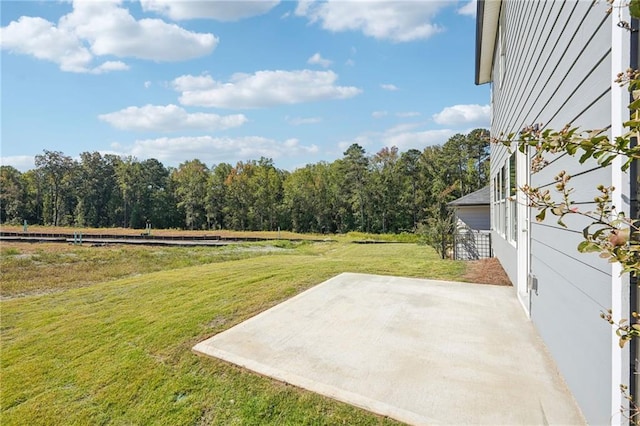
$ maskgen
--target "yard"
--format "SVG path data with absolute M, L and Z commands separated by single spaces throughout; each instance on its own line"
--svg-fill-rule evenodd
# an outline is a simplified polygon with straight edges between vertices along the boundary
M 413 244 L 352 244 L 345 238 L 335 242 L 315 243 L 281 241 L 210 248 L 105 246 L 99 247 L 46 244 L 2 243 L 1 362 L 1 415 L 3 424 L 142 424 L 391 424 L 395 423 L 358 409 L 254 374 L 216 360 L 197 357 L 190 350 L 195 343 L 220 332 L 328 278 L 344 271 L 453 280 L 461 280 L 468 266 L 462 262 L 442 261 L 430 248 Z

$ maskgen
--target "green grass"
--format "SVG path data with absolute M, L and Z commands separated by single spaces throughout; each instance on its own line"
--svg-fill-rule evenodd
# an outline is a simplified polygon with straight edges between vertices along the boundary
M 305 243 L 294 243 L 284 240 L 270 244 L 264 243 L 250 246 L 245 244 L 215 247 L 170 247 L 164 246 L 148 247 L 129 245 L 113 245 L 94 247 L 90 245 L 77 246 L 57 243 L 24 244 L 4 243 L 0 255 L 0 269 L 3 273 L 3 279 L 0 295 L 5 298 L 20 295 L 26 295 L 85 286 L 110 280 L 157 271 L 242 259 L 271 254 L 274 248 L 292 248 Z
M 61 289 L 57 283 L 50 284 L 56 293 L 15 298 L 1 302 L 0 405 L 2 425 L 75 424 L 218 424 L 223 425 L 390 424 L 394 422 L 339 402 L 265 378 L 217 360 L 195 356 L 190 350 L 194 344 L 226 329 L 332 276 L 344 271 L 449 279 L 456 279 L 464 272 L 464 263 L 440 261 L 431 249 L 413 244 L 360 245 L 341 243 L 305 243 L 278 251 L 253 250 L 256 246 L 245 246 L 242 259 L 224 259 L 214 256 L 216 262 L 190 266 L 180 263 L 175 269 L 169 261 L 163 270 L 120 279 L 113 279 L 79 288 Z M 106 265 L 122 261 L 107 256 Z M 102 258 L 97 256 L 92 262 L 99 266 Z M 10 264 L 26 273 L 24 268 Z
M 353 231 L 346 234 L 347 238 L 352 240 L 359 241 L 376 241 L 387 242 L 410 243 L 418 243 L 419 235 L 411 233 L 404 232 L 399 234 L 373 234 Z

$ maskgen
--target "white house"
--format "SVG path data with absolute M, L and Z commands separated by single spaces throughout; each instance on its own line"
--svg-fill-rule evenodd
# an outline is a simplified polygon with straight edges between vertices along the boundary
M 454 210 L 455 217 L 458 224 L 465 226 L 473 230 L 490 230 L 490 187 L 487 186 L 448 203 Z
M 539 224 L 518 188 L 525 184 L 549 189 L 554 193 L 554 176 L 563 169 L 573 177 L 570 183 L 575 188 L 574 197 L 581 209 L 590 209 L 599 183 L 617 187 L 615 205 L 629 213 L 631 188 L 630 180 L 637 181 L 635 169 L 631 175 L 620 171 L 620 162 L 606 169 L 598 168 L 594 161 L 580 165 L 576 159 L 567 155 L 549 156 L 550 164 L 539 173 L 530 173 L 528 155 L 494 144 L 491 151 L 491 226 L 493 251 L 512 281 L 524 310 L 538 330 L 589 424 L 617 424 L 626 423 L 618 408 L 625 403 L 620 391 L 620 384 L 630 384 L 634 393 L 638 394 L 630 365 L 636 358 L 636 347 L 620 349 L 612 327 L 598 316 L 601 311 L 612 308 L 616 317 L 628 318 L 630 310 L 638 306 L 630 295 L 629 276 L 620 276 L 618 267 L 592 254 L 581 254 L 576 249 L 586 222 L 575 217 L 566 221 L 568 228 L 561 228 L 551 216 Z M 622 122 L 628 115 L 629 93 L 614 82 L 616 74 L 630 67 L 637 68 L 638 32 L 625 29 L 622 21 L 638 27 L 629 17 L 625 2 L 617 2 L 609 13 L 607 2 L 564 0 L 534 1 L 508 0 L 478 0 L 475 83 L 491 83 L 491 135 L 495 137 L 519 131 L 526 126 L 538 125 L 544 128 L 560 129 L 569 123 L 584 129 L 607 129 L 611 138 L 622 133 Z
M 453 258 L 457 260 L 474 260 L 492 257 L 490 227 L 491 223 L 490 219 L 491 215 L 490 210 L 490 187 L 487 186 L 476 191 L 466 195 L 448 203 L 448 206 L 453 209 L 456 223 L 456 231 L 453 237 Z

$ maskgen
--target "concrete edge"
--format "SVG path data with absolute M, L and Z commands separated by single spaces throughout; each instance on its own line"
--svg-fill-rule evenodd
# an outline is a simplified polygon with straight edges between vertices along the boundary
M 311 292 L 319 291 L 322 285 L 338 281 L 344 276 L 364 279 L 369 278 L 387 279 L 399 277 L 391 275 L 372 274 L 351 272 L 343 272 L 317 284 L 271 307 L 264 310 L 247 319 L 203 340 L 192 347 L 192 351 L 197 355 L 221 360 L 269 378 L 307 390 L 352 405 L 379 415 L 388 417 L 408 424 L 425 425 L 442 424 L 442 422 L 432 418 L 427 418 L 410 411 L 398 408 L 377 400 L 372 399 L 319 382 L 274 368 L 266 365 L 213 347 L 210 342 L 216 337 L 223 334 L 241 324 L 259 321 L 264 315 L 287 308 L 289 304 Z M 480 285 L 477 283 L 414 277 L 400 277 L 404 279 L 419 282 L 427 280 L 441 285 L 445 284 L 460 285 L 471 288 L 476 288 Z M 513 292 L 514 286 L 479 284 L 483 287 L 489 286 L 504 291 Z M 537 330 L 533 327 L 536 337 L 540 339 Z
M 266 365 L 222 350 L 210 347 L 207 343 L 212 337 L 194 346 L 192 350 L 195 354 L 207 357 L 216 358 L 259 374 L 266 377 L 307 390 L 338 401 L 349 404 L 373 413 L 391 418 L 405 423 L 417 425 L 431 425 L 443 423 L 431 418 L 426 418 L 415 413 L 392 406 L 380 401 L 368 398 L 348 391 L 275 368 Z

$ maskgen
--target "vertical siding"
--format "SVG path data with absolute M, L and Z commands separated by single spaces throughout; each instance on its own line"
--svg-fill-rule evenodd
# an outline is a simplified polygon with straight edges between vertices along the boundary
M 538 124 L 558 130 L 568 123 L 585 129 L 610 128 L 611 97 L 611 29 L 606 2 L 574 1 L 506 1 L 502 2 L 506 28 L 506 69 L 504 81 L 500 81 L 498 45 L 494 61 L 492 95 L 492 136 L 516 132 L 528 125 Z M 608 423 L 611 415 L 618 409 L 610 404 L 611 373 L 610 330 L 607 324 L 599 318 L 599 312 L 611 305 L 611 267 L 598 257 L 578 253 L 576 247 L 582 236 L 574 230 L 582 228 L 583 223 L 575 222 L 567 229 L 561 228 L 552 217 L 541 223 L 532 223 L 530 227 L 531 249 L 531 271 L 538 279 L 538 293 L 531 293 L 531 316 L 589 423 L 594 424 Z M 575 198 L 585 209 L 591 205 L 598 182 L 607 185 L 611 182 L 611 171 L 597 168 L 592 162 L 581 166 L 570 156 L 549 157 L 551 164 L 541 172 L 531 176 L 531 186 L 549 187 L 553 193 L 554 176 L 561 170 L 578 175 L 571 183 L 576 189 Z M 495 255 L 500 258 L 511 279 L 515 280 L 515 248 L 493 231 Z M 493 146 L 491 172 L 494 177 L 509 156 L 508 151 L 501 146 Z

